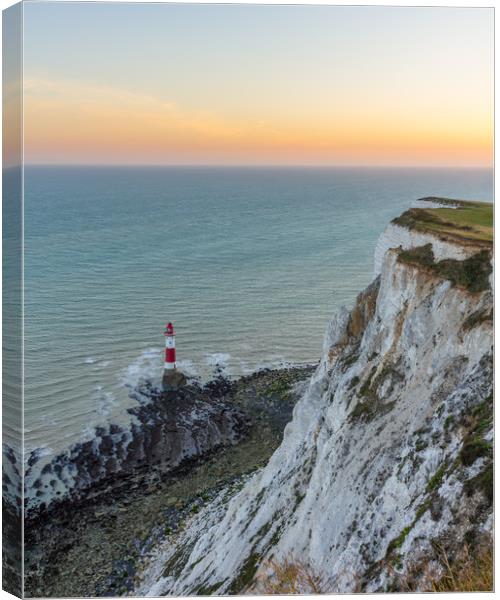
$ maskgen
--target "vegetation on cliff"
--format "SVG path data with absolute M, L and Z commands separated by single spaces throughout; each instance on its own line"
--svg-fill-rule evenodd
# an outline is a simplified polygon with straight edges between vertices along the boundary
M 473 548 L 465 544 L 458 556 L 453 559 L 441 548 L 437 548 L 438 561 L 424 560 L 411 565 L 406 575 L 398 579 L 397 587 L 392 591 L 403 592 L 487 592 L 493 590 L 493 551 L 492 540 L 488 535 L 480 543 Z M 268 594 L 316 594 L 335 593 L 336 585 L 303 561 L 287 557 L 282 562 L 270 561 L 268 576 L 256 585 L 256 591 Z M 352 590 L 355 594 L 363 590 L 359 584 Z
M 473 243 L 483 246 L 491 246 L 493 239 L 493 204 L 485 202 L 476 202 L 433 197 L 428 197 L 420 200 L 441 204 L 441 208 L 411 208 L 392 221 L 393 223 L 421 233 L 427 233 L 438 234 L 441 238 L 460 242 Z
M 434 275 L 451 281 L 453 285 L 467 290 L 474 293 L 484 291 L 489 288 L 489 279 L 492 269 L 490 259 L 490 254 L 488 250 L 483 250 L 466 259 L 461 261 L 453 259 L 447 259 L 436 262 L 431 243 L 422 246 L 400 251 L 398 261 L 423 268 L 430 273 Z

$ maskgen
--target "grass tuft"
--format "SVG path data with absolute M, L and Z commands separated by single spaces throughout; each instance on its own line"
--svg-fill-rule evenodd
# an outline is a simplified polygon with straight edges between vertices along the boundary
M 488 442 L 480 437 L 473 437 L 466 440 L 460 452 L 460 457 L 463 465 L 470 466 L 478 459 L 485 456 L 491 456 L 493 451 L 492 445 Z
M 229 594 L 236 594 L 244 592 L 249 587 L 252 582 L 259 565 L 260 558 L 260 554 L 252 552 L 243 565 L 237 577 L 233 581 L 228 591 Z
M 427 484 L 426 490 L 428 493 L 431 492 L 439 487 L 446 472 L 446 465 L 443 464 L 435 473 L 429 480 Z
M 468 592 L 493 591 L 493 552 L 491 543 L 473 553 L 471 552 L 468 545 L 464 546 L 462 557 L 451 564 L 445 553 L 441 552 L 441 562 L 445 569 L 444 575 L 431 583 L 425 591 L 436 592 Z
M 271 575 L 259 583 L 263 593 L 271 595 L 280 594 L 318 594 L 328 592 L 323 576 L 319 574 L 307 564 L 299 560 L 295 560 L 289 557 L 284 559 L 281 563 L 271 560 L 267 565 L 271 571 Z

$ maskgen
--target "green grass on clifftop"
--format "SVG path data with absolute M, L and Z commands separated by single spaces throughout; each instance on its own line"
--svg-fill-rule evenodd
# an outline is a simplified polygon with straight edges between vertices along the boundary
M 412 208 L 393 220 L 394 223 L 412 230 L 437 234 L 441 238 L 468 243 L 473 243 L 484 246 L 491 246 L 493 239 L 493 204 L 485 202 L 475 202 L 433 197 L 428 197 L 420 200 L 442 204 L 441 208 Z

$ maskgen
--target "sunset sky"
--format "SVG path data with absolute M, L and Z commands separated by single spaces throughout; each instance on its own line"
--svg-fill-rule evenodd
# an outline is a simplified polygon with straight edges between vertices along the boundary
M 491 166 L 493 157 L 493 9 L 226 5 L 159 5 L 27 3 L 24 14 L 25 31 L 24 54 L 25 161 L 29 163 L 114 164 L 382 165 Z

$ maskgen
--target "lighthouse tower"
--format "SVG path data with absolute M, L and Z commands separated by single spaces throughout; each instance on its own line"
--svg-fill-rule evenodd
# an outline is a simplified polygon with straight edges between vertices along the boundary
M 166 326 L 165 332 L 165 360 L 164 367 L 165 371 L 171 371 L 176 369 L 175 338 L 175 334 L 174 329 L 172 323 L 169 322 Z
M 174 391 L 186 384 L 186 379 L 182 372 L 178 371 L 176 367 L 175 333 L 175 331 L 171 321 L 166 326 L 164 333 L 165 337 L 165 352 L 164 369 L 162 382 L 163 392 L 169 392 Z

